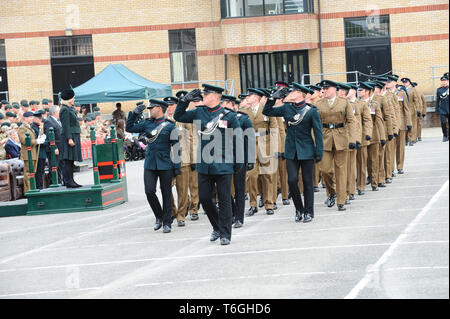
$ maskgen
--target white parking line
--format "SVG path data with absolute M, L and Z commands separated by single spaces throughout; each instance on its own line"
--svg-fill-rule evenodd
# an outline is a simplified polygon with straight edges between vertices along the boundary
M 69 267 L 87 267 L 96 266 L 115 265 L 139 263 L 148 262 L 170 260 L 178 260 L 195 259 L 215 257 L 224 257 L 246 255 L 292 252 L 300 251 L 315 250 L 342 249 L 364 248 L 373 247 L 391 246 L 394 243 L 374 243 L 370 244 L 337 245 L 325 246 L 318 246 L 302 247 L 278 249 L 259 250 L 247 251 L 242 251 L 226 253 L 205 254 L 195 255 L 174 256 L 162 257 L 158 257 L 138 259 L 123 260 L 89 263 L 71 264 L 29 267 L 5 269 L 0 270 L 0 273 L 35 270 L 58 269 L 66 269 Z M 423 241 L 405 242 L 399 244 L 401 245 L 412 245 L 443 244 L 448 244 L 449 240 L 436 240 L 434 241 Z M 225 249 L 228 247 L 222 247 Z
M 447 180 L 438 191 L 421 211 L 392 244 L 389 247 L 376 263 L 357 284 L 349 293 L 344 299 L 353 299 L 357 298 L 360 293 L 372 280 L 375 272 L 377 272 L 380 267 L 387 262 L 388 259 L 393 253 L 398 246 L 402 244 L 402 242 L 408 235 L 412 230 L 439 199 L 444 192 L 448 190 L 449 180 Z
M 70 289 L 54 290 L 44 291 L 30 292 L 18 293 L 6 294 L 0 295 L 0 298 L 14 297 L 25 296 L 41 295 L 48 294 L 74 292 L 78 292 L 96 290 L 101 289 L 101 287 L 93 287 L 89 288 Z

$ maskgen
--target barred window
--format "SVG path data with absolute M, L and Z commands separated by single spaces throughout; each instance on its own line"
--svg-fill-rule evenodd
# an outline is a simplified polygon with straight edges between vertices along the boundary
M 390 37 L 390 25 L 389 16 L 369 16 L 371 17 L 350 18 L 344 20 L 345 28 L 345 33 L 346 39 L 357 38 L 363 38 L 386 37 Z
M 88 36 L 66 37 L 50 38 L 51 57 L 59 57 L 82 56 L 93 56 L 92 41 L 92 36 Z

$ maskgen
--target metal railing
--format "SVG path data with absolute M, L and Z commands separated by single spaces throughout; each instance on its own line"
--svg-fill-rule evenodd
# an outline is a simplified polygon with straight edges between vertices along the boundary
M 5 94 L 6 96 L 6 98 L 5 99 L 9 101 L 9 92 L 7 91 L 0 91 L 0 95 Z
M 377 77 L 386 76 L 386 75 L 394 73 L 395 74 L 404 74 L 404 72 L 397 70 L 394 69 L 392 72 L 390 71 L 383 74 L 366 74 L 359 71 L 338 72 L 334 73 L 329 73 L 307 74 L 303 74 L 302 77 L 302 83 L 304 86 L 305 82 L 305 77 L 309 77 L 310 81 L 305 84 L 313 84 L 318 83 L 323 80 L 326 79 L 331 79 L 337 76 L 341 76 L 346 75 L 347 78 L 348 76 L 349 75 L 354 75 L 355 81 L 347 82 L 347 79 L 344 81 L 347 83 L 357 84 L 362 77 L 368 77 L 366 78 Z
M 226 93 L 230 95 L 234 95 L 235 93 L 234 79 L 229 79 L 227 80 L 209 80 L 199 81 L 181 82 L 177 82 L 171 83 L 172 86 L 177 85 L 181 85 L 181 89 L 184 91 L 186 87 L 192 87 L 192 85 L 196 85 L 205 84 L 203 83 L 211 84 L 222 87 L 226 90 Z

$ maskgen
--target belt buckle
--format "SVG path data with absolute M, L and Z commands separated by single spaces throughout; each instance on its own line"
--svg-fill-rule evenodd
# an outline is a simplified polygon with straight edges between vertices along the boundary
M 334 124 L 330 124 L 329 127 L 330 129 L 334 129 L 335 127 L 335 125 Z

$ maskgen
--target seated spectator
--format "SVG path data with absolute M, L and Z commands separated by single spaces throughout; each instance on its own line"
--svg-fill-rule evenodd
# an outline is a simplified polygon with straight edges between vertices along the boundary
M 21 145 L 16 129 L 12 129 L 7 132 L 8 138 L 8 139 L 5 145 L 5 149 L 7 156 L 8 159 L 19 158 L 20 155 Z

